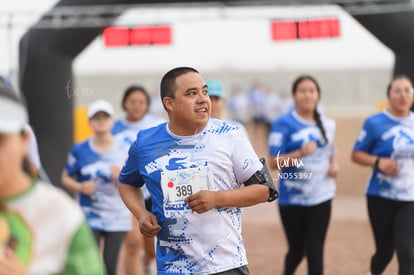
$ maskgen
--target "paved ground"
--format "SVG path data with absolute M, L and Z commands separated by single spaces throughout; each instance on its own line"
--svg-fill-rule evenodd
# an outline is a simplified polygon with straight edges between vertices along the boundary
M 333 211 L 325 248 L 325 275 L 364 275 L 368 272 L 369 261 L 374 249 L 371 229 L 368 222 L 364 193 L 367 179 L 371 169 L 358 166 L 350 162 L 350 154 L 355 139 L 364 119 L 336 119 L 337 125 L 336 141 L 340 167 L 340 172 L 337 182 L 337 196 L 333 202 Z M 247 249 L 250 270 L 252 275 L 279 275 L 282 271 L 284 255 L 287 249 L 283 231 L 281 227 L 276 203 L 267 203 L 244 209 L 243 232 Z M 266 152 L 266 144 L 265 133 L 263 129 L 249 126 L 248 131 L 254 142 L 255 148 L 259 156 L 264 156 Z M 395 256 L 383 275 L 389 275 L 398 274 Z M 306 261 L 302 261 L 295 275 L 307 275 Z

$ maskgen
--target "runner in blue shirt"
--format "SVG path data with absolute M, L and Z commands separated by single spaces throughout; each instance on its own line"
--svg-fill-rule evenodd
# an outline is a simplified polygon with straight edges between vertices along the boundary
M 139 221 L 141 232 L 147 236 L 157 236 L 157 248 L 156 252 L 158 275 L 209 274 L 248 274 L 246 254 L 241 233 L 241 207 L 249 206 L 262 202 L 275 199 L 276 193 L 271 177 L 255 153 L 247 137 L 239 127 L 211 117 L 211 104 L 208 94 L 208 88 L 202 76 L 194 68 L 180 67 L 167 72 L 161 80 L 161 97 L 170 121 L 139 132 L 136 140 L 130 148 L 128 158 L 120 174 L 120 191 L 124 201 Z M 153 200 L 152 214 L 143 207 L 139 188 L 145 183 Z
M 413 86 L 411 80 L 406 76 L 401 75 L 394 78 L 388 86 L 387 93 L 389 105 L 388 109 L 367 118 L 356 142 L 352 154 L 352 160 L 360 165 L 373 167 L 373 171 L 369 181 L 366 193 L 369 217 L 374 236 L 376 251 L 371 259 L 370 270 L 372 275 L 382 274 L 396 250 L 399 266 L 399 275 L 414 274 L 414 181 L 414 114 L 409 110 L 413 103 Z
M 104 241 L 103 252 L 104 261 L 109 275 L 115 275 L 116 273 L 119 252 L 125 235 L 132 227 L 132 219 L 130 211 L 127 209 L 120 196 L 117 184 L 117 180 L 120 169 L 125 159 L 125 146 L 117 142 L 110 132 L 113 125 L 113 110 L 112 106 L 109 102 L 102 100 L 97 100 L 89 105 L 88 110 L 89 123 L 93 131 L 93 136 L 85 141 L 75 145 L 72 149 L 68 156 L 66 167 L 62 174 L 62 182 L 65 187 L 72 191 L 76 192 L 77 199 L 86 217 L 98 244 L 103 240 Z
M 279 207 L 282 222 L 289 247 L 285 258 L 284 275 L 292 275 L 303 258 L 307 256 L 308 268 L 308 274 L 323 275 L 323 249 L 331 212 L 331 201 L 335 195 L 335 178 L 338 171 L 335 154 L 334 140 L 335 130 L 335 121 L 320 115 L 317 106 L 320 99 L 320 86 L 313 77 L 305 75 L 297 78 L 293 84 L 292 92 L 295 103 L 295 108 L 285 115 L 281 116 L 273 123 L 269 136 L 269 166 L 278 170 L 277 176 L 280 190 Z
M 125 90 L 122 99 L 122 107 L 126 114 L 121 118 L 116 121 L 112 129 L 112 133 L 118 142 L 125 145 L 126 150 L 135 141 L 137 134 L 140 130 L 155 126 L 161 123 L 165 122 L 165 120 L 149 112 L 151 102 L 149 94 L 144 87 L 132 85 Z M 144 249 L 143 264 L 144 275 L 151 275 L 152 270 L 155 258 L 154 238 L 150 238 L 142 235 L 139 230 L 139 226 L 136 218 L 133 218 L 133 229 L 126 234 L 124 249 L 125 249 L 123 266 L 125 270 L 126 275 L 135 275 L 140 273 L 141 265 L 142 248 Z M 146 207 L 149 212 L 152 207 L 152 202 L 148 189 L 144 186 L 142 187 Z M 125 151 L 125 159 L 129 152 Z

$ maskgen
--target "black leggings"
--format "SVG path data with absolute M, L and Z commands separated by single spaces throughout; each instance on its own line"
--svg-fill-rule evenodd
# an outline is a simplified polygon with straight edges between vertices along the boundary
M 284 275 L 292 275 L 305 255 L 307 257 L 308 269 L 308 275 L 323 275 L 323 256 L 324 244 L 331 214 L 331 200 L 329 200 L 320 204 L 313 206 L 279 206 L 279 209 L 285 233 L 289 247 L 285 259 Z
M 367 196 L 368 213 L 375 240 L 376 251 L 371 260 L 371 274 L 381 274 L 391 260 L 394 252 L 396 250 L 399 267 L 399 275 L 414 275 L 414 201 L 407 202 L 391 200 L 373 196 Z
M 108 275 L 114 275 L 116 274 L 118 258 L 121 246 L 125 236 L 126 232 L 111 232 L 96 230 L 92 230 L 94 237 L 99 247 L 101 239 L 104 239 L 103 257 L 107 272 Z

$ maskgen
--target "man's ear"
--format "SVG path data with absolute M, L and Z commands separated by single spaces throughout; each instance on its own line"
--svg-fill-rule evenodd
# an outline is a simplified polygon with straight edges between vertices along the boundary
M 167 110 L 167 111 L 172 112 L 174 108 L 173 107 L 173 100 L 169 97 L 164 97 L 163 100 L 164 105 Z

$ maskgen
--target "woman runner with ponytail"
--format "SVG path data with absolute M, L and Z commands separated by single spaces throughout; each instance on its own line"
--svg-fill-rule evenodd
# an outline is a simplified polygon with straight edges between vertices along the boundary
M 269 137 L 269 167 L 278 170 L 277 177 L 279 184 L 280 197 L 278 201 L 280 214 L 288 245 L 288 251 L 285 258 L 283 275 L 292 275 L 301 261 L 306 255 L 308 266 L 308 275 L 323 275 L 323 249 L 331 212 L 331 201 L 335 195 L 335 179 L 338 169 L 335 154 L 334 138 L 335 124 L 333 120 L 319 114 L 317 107 L 320 97 L 320 89 L 316 80 L 312 76 L 304 75 L 296 79 L 293 84 L 292 91 L 295 107 L 292 111 L 278 118 L 272 125 Z

